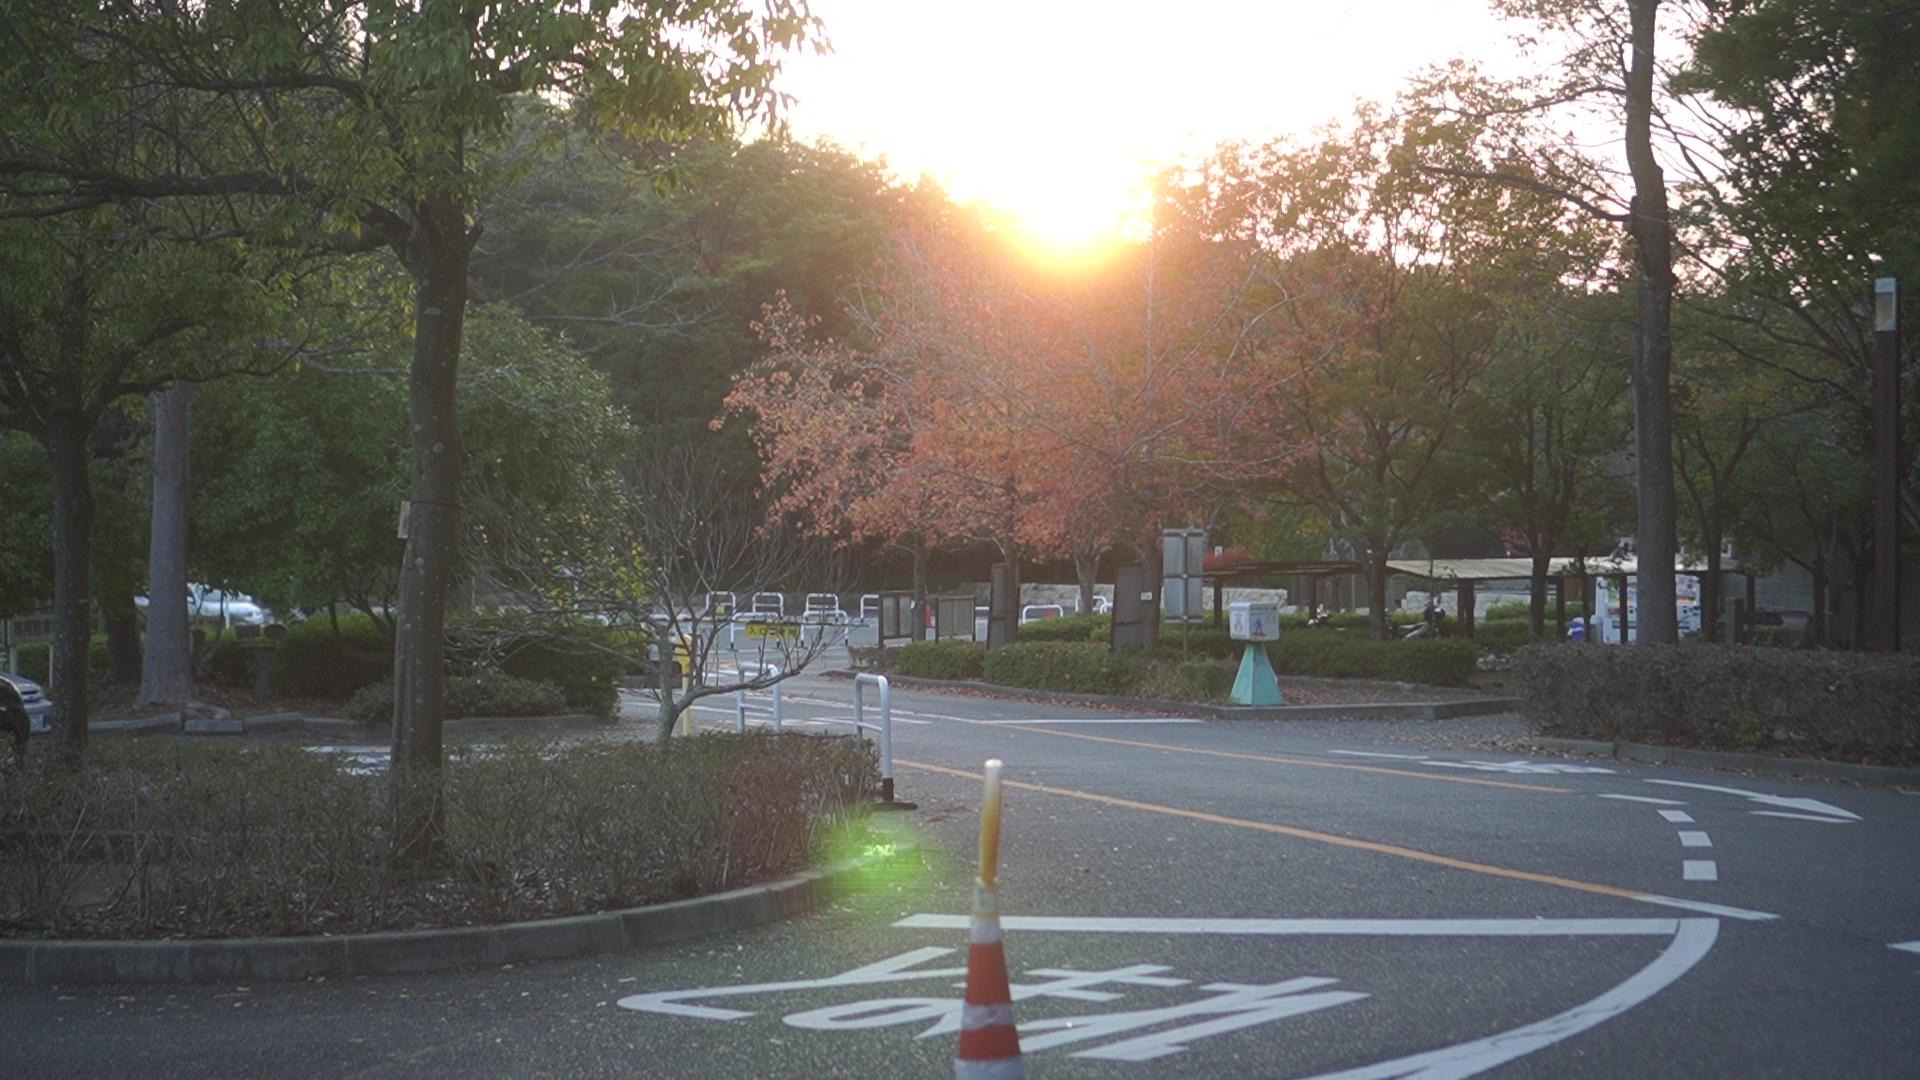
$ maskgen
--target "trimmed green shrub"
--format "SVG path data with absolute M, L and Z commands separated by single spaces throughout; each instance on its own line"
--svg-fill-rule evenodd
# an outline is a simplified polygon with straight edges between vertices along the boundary
M 1108 641 L 1112 621 L 1109 615 L 1084 614 L 1024 623 L 1017 628 L 1017 639 L 1022 642 L 1065 641 L 1073 642 Z
M 1773 751 L 1897 765 L 1920 765 L 1920 658 L 1691 643 L 1678 646 L 1530 646 L 1517 652 L 1513 675 L 1521 696 L 1521 712 L 1543 733 L 1589 739 L 1633 741 L 1740 751 Z
M 491 669 L 477 668 L 467 675 L 451 676 L 447 679 L 445 715 L 449 717 L 520 717 L 558 714 L 568 707 L 563 692 L 552 683 L 521 678 Z M 379 723 L 390 719 L 393 707 L 393 688 L 390 680 L 364 687 L 349 700 L 346 711 L 348 718 L 365 723 Z
M 50 645 L 42 642 L 20 645 L 19 650 L 19 669 L 17 674 L 46 686 L 50 681 Z M 89 680 L 97 683 L 105 680 L 109 669 L 106 640 L 103 635 L 94 635 L 90 640 L 88 654 Z M 4 661 L 4 656 L 0 654 L 0 661 Z
M 339 633 L 336 637 L 331 621 L 323 615 L 289 625 L 287 635 L 275 645 L 270 676 L 272 689 L 277 693 L 301 697 L 340 700 L 390 676 L 393 660 L 393 647 L 381 628 L 368 616 L 356 612 L 339 615 Z M 240 668 L 240 686 L 251 686 L 251 666 Z
M 872 750 L 858 737 L 754 734 L 677 738 L 671 750 L 637 742 L 569 744 L 515 738 L 502 745 L 454 747 L 435 781 L 444 785 L 447 856 L 428 872 L 392 861 L 391 777 L 366 771 L 344 757 L 289 745 L 234 745 L 192 740 L 100 740 L 79 769 L 65 768 L 52 754 L 36 755 L 0 789 L 0 906 L 0 933 L 36 937 L 206 937 L 325 934 L 554 917 L 652 903 L 747 885 L 796 871 L 859 816 L 876 783 Z
M 1225 701 L 1230 697 L 1238 668 L 1237 663 L 1216 661 L 1185 663 L 1156 660 L 1146 664 L 1137 677 L 1131 692 L 1141 697 L 1174 701 Z
M 1498 651 L 1509 651 L 1530 643 L 1526 619 L 1516 620 L 1507 619 L 1476 624 L 1471 642 L 1480 648 Z M 1554 624 L 1550 622 L 1545 629 L 1550 639 L 1554 632 Z M 1449 631 L 1457 633 L 1459 628 L 1449 619 Z
M 982 677 L 987 654 L 986 645 L 967 641 L 923 641 L 909 644 L 897 650 L 892 669 L 893 673 L 910 677 L 956 680 L 978 679 Z
M 1517 620 L 1524 623 L 1529 617 L 1529 602 L 1524 600 L 1502 602 L 1492 605 L 1480 614 L 1480 622 Z M 1556 625 L 1557 608 L 1550 595 L 1545 608 L 1545 623 L 1550 628 Z M 1584 606 L 1579 600 L 1570 600 L 1565 607 L 1568 620 L 1584 614 Z
M 530 642 L 506 653 L 498 660 L 501 670 L 514 677 L 558 686 L 566 706 L 583 709 L 603 717 L 613 717 L 619 710 L 619 680 L 626 674 L 627 664 L 619 655 L 583 643 L 561 640 Z
M 989 683 L 1043 690 L 1109 694 L 1125 693 L 1131 689 L 1141 665 L 1138 657 L 1110 652 L 1105 645 L 1093 643 L 1053 642 L 1018 643 L 989 651 L 985 657 L 984 676 Z
M 1476 669 L 1478 649 L 1465 639 L 1441 638 L 1379 641 L 1346 632 L 1329 630 L 1304 630 L 1285 633 L 1268 651 L 1276 671 L 1283 674 L 1380 679 L 1444 686 L 1466 686 Z

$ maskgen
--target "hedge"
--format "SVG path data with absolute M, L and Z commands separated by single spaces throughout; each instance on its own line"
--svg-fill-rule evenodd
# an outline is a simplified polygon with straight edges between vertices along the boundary
M 1073 642 L 1106 641 L 1110 635 L 1111 619 L 1109 615 L 1082 614 L 1031 622 L 1020 625 L 1017 630 L 1017 640 L 1023 642 L 1064 641 Z
M 983 675 L 989 683 L 1042 690 L 1107 694 L 1124 693 L 1131 689 L 1142 667 L 1139 656 L 1112 652 L 1103 644 L 1066 642 L 1022 642 L 987 651 Z
M 1466 686 L 1475 671 L 1479 649 L 1469 640 L 1450 638 L 1378 641 L 1347 632 L 1328 630 L 1287 631 L 1268 651 L 1274 667 L 1280 674 L 1357 678 L 1370 678 L 1448 686 Z
M 23 644 L 19 648 L 19 669 L 17 674 L 46 686 L 50 681 L 50 645 L 45 642 Z M 105 680 L 109 669 L 106 641 L 104 635 L 94 635 L 90 640 L 88 653 L 90 679 L 97 683 Z M 4 654 L 0 654 L 0 661 L 4 661 Z
M 448 717 L 521 717 L 559 714 L 569 705 L 562 690 L 552 683 L 521 678 L 483 667 L 464 675 L 449 676 L 446 682 L 444 715 Z M 390 679 L 363 688 L 350 699 L 346 708 L 347 718 L 366 723 L 390 721 L 393 709 L 393 687 Z
M 965 641 L 921 641 L 901 647 L 892 659 L 891 671 L 902 676 L 954 680 L 978 679 L 982 677 L 987 653 L 986 645 Z
M 41 754 L 0 788 L 0 933 L 36 937 L 207 937 L 324 934 L 521 920 L 607 910 L 734 888 L 790 873 L 825 853 L 839 826 L 857 818 L 875 785 L 872 751 L 857 737 L 754 734 L 676 738 L 671 749 L 635 742 L 567 744 L 518 739 L 487 747 L 452 748 L 433 782 L 445 785 L 445 857 L 427 871 L 393 861 L 392 778 L 339 756 L 284 744 L 258 746 L 188 740 L 101 740 L 77 771 Z
M 1521 711 L 1541 733 L 1578 738 L 1642 742 L 1725 750 L 1768 751 L 1897 765 L 1920 765 L 1920 658 L 1696 643 L 1674 646 L 1530 646 L 1517 652 L 1513 676 L 1521 694 Z

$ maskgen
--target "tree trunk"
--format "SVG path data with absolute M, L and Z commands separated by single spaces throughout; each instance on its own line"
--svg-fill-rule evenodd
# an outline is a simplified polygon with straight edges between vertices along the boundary
M 460 468 L 457 416 L 457 378 L 466 301 L 470 244 L 462 211 L 449 197 L 433 196 L 421 201 L 406 260 L 415 282 L 415 339 L 410 371 L 409 415 L 411 442 L 408 530 L 400 573 L 394 639 L 392 776 L 396 794 L 395 856 L 403 861 L 435 857 L 441 849 L 444 829 L 440 779 L 445 692 L 445 614 L 458 538 L 457 509 Z
M 1625 148 L 1634 185 L 1630 229 L 1635 244 L 1638 275 L 1638 342 L 1633 382 L 1639 519 L 1636 540 L 1639 621 L 1635 641 L 1667 645 L 1677 642 L 1674 561 L 1676 512 L 1672 461 L 1671 362 L 1671 317 L 1674 283 L 1672 267 L 1671 226 L 1663 173 L 1651 145 L 1656 28 L 1659 0 L 1631 0 L 1631 60 L 1627 83 Z
M 47 419 L 46 444 L 51 468 L 53 501 L 55 638 L 50 650 L 49 692 L 55 704 L 54 720 L 68 762 L 76 762 L 86 747 L 89 694 L 89 652 L 91 633 L 91 571 L 95 510 L 88 467 L 87 432 L 78 409 L 60 411 Z
M 660 659 L 655 668 L 659 697 L 656 719 L 655 744 L 664 747 L 668 745 L 674 726 L 684 708 L 676 707 L 675 692 L 675 677 L 673 667 L 673 649 L 671 643 L 671 627 L 657 636 L 661 642 Z
M 188 514 L 191 496 L 189 442 L 192 403 L 198 390 L 195 383 L 179 383 L 152 395 L 153 451 L 152 507 L 148 572 L 148 623 L 138 705 L 180 705 L 193 699 L 192 653 L 187 606 L 187 568 Z
M 1529 641 L 1539 642 L 1544 638 L 1548 573 L 1551 563 L 1550 546 L 1536 544 L 1531 557 L 1529 611 Z
M 1383 641 L 1390 639 L 1390 621 L 1387 607 L 1388 557 L 1383 545 L 1374 545 L 1369 550 L 1366 567 L 1369 607 L 1369 624 L 1374 640 Z
M 1098 559 L 1098 551 L 1075 551 L 1073 559 L 1079 590 L 1079 613 L 1091 615 L 1094 611 L 1097 579 Z
M 1708 545 L 1706 555 L 1706 573 L 1700 580 L 1700 597 L 1702 636 L 1704 641 L 1717 642 L 1723 640 L 1719 625 L 1722 606 L 1724 586 L 1720 576 L 1722 561 L 1720 548 L 1721 530 L 1716 528 L 1704 538 Z
M 916 539 L 912 546 L 911 586 L 913 597 L 913 608 L 911 622 L 911 639 L 916 642 L 925 640 L 927 635 L 926 619 L 928 610 L 927 577 L 929 554 L 928 548 L 924 541 Z
M 108 682 L 129 685 L 140 681 L 143 671 L 141 636 L 138 613 L 132 593 L 122 592 L 100 598 L 99 605 L 107 646 Z

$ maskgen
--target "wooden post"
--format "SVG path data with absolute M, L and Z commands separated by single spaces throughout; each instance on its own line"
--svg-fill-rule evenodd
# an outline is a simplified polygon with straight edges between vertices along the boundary
M 1221 579 L 1215 577 L 1213 585 L 1213 624 L 1216 629 L 1223 626 L 1223 588 Z
M 1470 639 L 1474 636 L 1475 619 L 1474 594 L 1474 582 L 1470 580 L 1463 580 L 1458 583 L 1458 616 L 1462 635 Z
M 1618 604 L 1616 620 L 1619 627 L 1622 644 L 1632 643 L 1635 639 L 1629 632 L 1628 619 L 1628 574 L 1615 575 Z
M 1557 576 L 1553 581 L 1555 600 L 1557 631 L 1557 640 L 1566 641 L 1567 625 L 1566 600 L 1567 578 L 1563 576 Z
M 1318 575 L 1307 575 L 1305 579 L 1305 595 L 1309 617 L 1316 612 L 1318 607 L 1319 579 Z

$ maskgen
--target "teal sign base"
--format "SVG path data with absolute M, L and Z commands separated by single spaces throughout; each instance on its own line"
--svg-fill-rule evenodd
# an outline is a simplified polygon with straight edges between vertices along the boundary
M 1286 703 L 1278 686 L 1275 674 L 1270 664 L 1264 643 L 1247 641 L 1232 691 L 1232 700 L 1239 705 L 1281 705 Z

